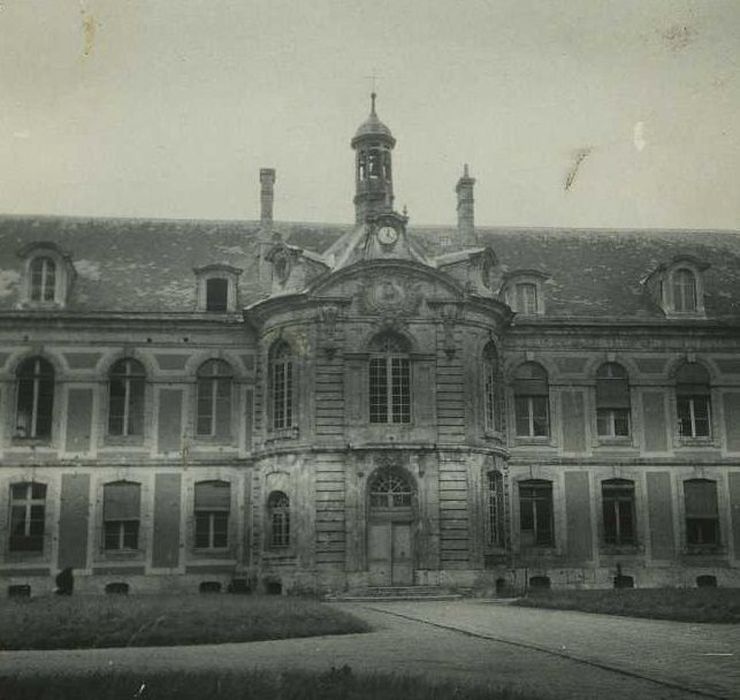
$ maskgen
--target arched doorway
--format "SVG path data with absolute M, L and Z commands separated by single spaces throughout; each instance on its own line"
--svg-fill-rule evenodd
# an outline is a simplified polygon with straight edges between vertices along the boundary
M 409 477 L 397 468 L 383 468 L 376 471 L 368 481 L 368 559 L 369 581 L 371 586 L 412 585 L 414 572 L 413 531 L 413 524 L 415 517 L 415 497 L 413 485 Z

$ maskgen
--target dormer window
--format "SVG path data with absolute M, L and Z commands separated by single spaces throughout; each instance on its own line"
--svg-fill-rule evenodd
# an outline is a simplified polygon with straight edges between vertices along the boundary
M 206 280 L 206 311 L 223 312 L 228 310 L 228 298 L 229 284 L 226 278 L 215 277 Z
M 676 318 L 680 317 L 703 316 L 705 312 L 704 305 L 704 295 L 703 272 L 710 266 L 691 256 L 683 255 L 675 257 L 671 263 L 661 265 L 655 270 L 643 281 L 655 301 L 659 304 L 666 316 Z
M 34 307 L 61 307 L 65 305 L 69 290 L 70 284 L 74 276 L 74 269 L 69 256 L 52 243 L 34 243 L 19 252 L 19 256 L 25 259 L 25 270 L 24 283 L 22 287 L 22 303 L 27 306 Z
M 212 313 L 224 313 L 236 311 L 238 295 L 237 290 L 238 280 L 241 270 L 227 265 L 211 265 L 196 269 L 194 271 L 198 279 L 197 296 L 197 310 Z
M 33 259 L 30 266 L 31 276 L 30 300 L 36 302 L 52 302 L 55 300 L 56 286 L 56 264 L 54 260 L 47 256 L 40 256 Z
M 697 292 L 696 275 L 690 270 L 685 268 L 681 268 L 674 271 L 673 276 L 673 293 L 674 311 L 684 313 L 691 313 L 697 311 Z
M 522 270 L 506 274 L 502 291 L 503 300 L 510 306 L 512 310 L 520 316 L 534 316 L 544 314 L 544 282 L 548 277 L 545 273 L 535 270 Z

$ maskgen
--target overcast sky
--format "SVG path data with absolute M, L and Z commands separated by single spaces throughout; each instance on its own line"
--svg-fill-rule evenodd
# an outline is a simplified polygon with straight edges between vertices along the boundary
M 378 114 L 398 138 L 394 155 L 396 206 L 407 204 L 412 223 L 447 224 L 455 222 L 454 186 L 466 161 L 476 179 L 476 218 L 480 225 L 709 228 L 740 229 L 740 1 L 687 1 L 351 0 L 0 0 L 0 213 L 258 219 L 260 167 L 276 167 L 276 219 L 343 223 L 353 220 L 353 158 L 348 141 L 369 110 L 370 74 L 378 74 Z

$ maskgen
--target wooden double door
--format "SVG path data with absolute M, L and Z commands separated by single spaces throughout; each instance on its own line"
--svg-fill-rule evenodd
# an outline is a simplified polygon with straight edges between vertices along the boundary
M 384 520 L 368 523 L 368 555 L 369 581 L 371 586 L 404 586 L 413 584 L 413 571 L 412 522 L 408 521 Z

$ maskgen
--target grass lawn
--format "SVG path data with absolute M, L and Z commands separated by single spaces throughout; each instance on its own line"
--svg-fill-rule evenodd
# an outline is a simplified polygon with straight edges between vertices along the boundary
M 83 697 L 100 700 L 369 700 L 534 700 L 534 696 L 522 694 L 505 689 L 472 686 L 450 682 L 434 683 L 421 678 L 405 677 L 383 674 L 361 675 L 356 676 L 348 666 L 323 673 L 298 671 L 281 672 L 257 671 L 236 672 L 227 674 L 211 672 L 206 673 L 141 675 L 137 674 L 99 674 L 93 676 L 57 679 L 52 682 L 42 678 L 18 680 L 0 677 L 0 697 L 18 700 L 78 700 Z
M 527 597 L 517 600 L 514 605 L 530 607 L 571 610 L 623 616 L 673 620 L 691 622 L 740 623 L 740 589 L 703 588 L 691 589 L 664 588 L 657 589 L 583 590 L 561 591 L 530 591 Z
M 370 630 L 366 623 L 350 614 L 315 601 L 287 597 L 269 596 L 214 595 L 192 596 L 144 596 L 138 597 L 114 596 L 96 597 L 90 596 L 48 597 L 25 600 L 15 599 L 0 600 L 0 649 L 56 649 L 200 644 L 249 641 L 363 632 Z

